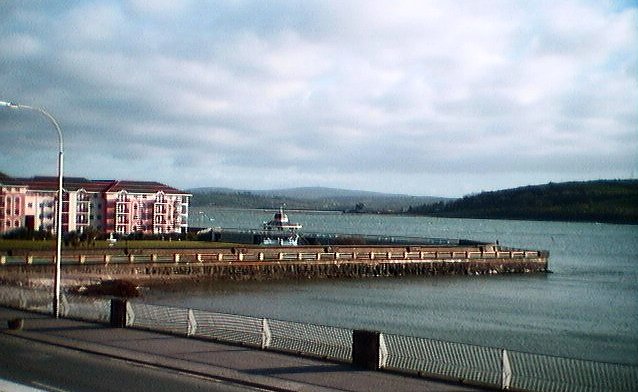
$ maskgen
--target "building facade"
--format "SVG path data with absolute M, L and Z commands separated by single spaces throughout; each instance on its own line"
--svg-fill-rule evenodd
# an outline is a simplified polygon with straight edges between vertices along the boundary
M 155 182 L 108 180 L 90 180 L 82 178 L 65 178 L 63 182 L 62 225 L 63 233 L 75 231 L 81 233 L 91 228 L 95 231 L 107 234 L 114 233 L 124 235 L 136 233 L 143 234 L 174 234 L 185 233 L 188 228 L 188 221 L 190 194 L 166 185 Z M 1 177 L 0 182 L 0 234 L 23 228 L 34 231 L 42 230 L 55 233 L 57 213 L 57 177 L 45 177 L 21 178 Z

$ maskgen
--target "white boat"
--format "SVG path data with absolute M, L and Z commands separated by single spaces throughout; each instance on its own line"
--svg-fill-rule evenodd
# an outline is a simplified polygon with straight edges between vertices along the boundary
M 275 213 L 274 218 L 268 222 L 264 222 L 263 226 L 264 230 L 273 231 L 284 231 L 288 230 L 291 231 L 295 231 L 301 229 L 302 225 L 297 223 L 293 223 L 289 221 L 288 216 L 284 212 L 282 207 L 280 207 L 279 211 Z
M 274 217 L 272 220 L 263 223 L 264 236 L 262 241 L 262 245 L 297 246 L 299 237 L 297 230 L 301 229 L 302 225 L 298 223 L 289 222 L 288 216 L 284 212 L 283 207 L 280 207 L 279 211 L 275 213 Z

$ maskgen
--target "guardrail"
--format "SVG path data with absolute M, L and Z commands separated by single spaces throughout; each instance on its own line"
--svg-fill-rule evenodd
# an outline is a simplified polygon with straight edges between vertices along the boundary
M 231 262 L 294 261 L 319 261 L 323 260 L 360 261 L 415 261 L 432 260 L 441 261 L 450 260 L 491 259 L 523 259 L 548 257 L 545 251 L 522 250 L 458 250 L 450 249 L 409 251 L 404 247 L 397 247 L 391 250 L 385 249 L 381 251 L 363 251 L 349 250 L 341 252 L 337 251 L 310 251 L 303 248 L 292 248 L 286 251 L 263 248 L 244 248 L 233 252 L 187 253 L 157 254 L 93 254 L 68 256 L 61 261 L 67 265 L 76 264 L 81 265 L 86 264 L 97 265 L 140 263 L 208 263 Z M 12 256 L 0 255 L 0 265 L 9 264 L 55 264 L 55 256 Z
M 318 242 L 325 245 L 338 244 L 344 241 L 356 241 L 367 244 L 386 245 L 410 244 L 431 245 L 458 245 L 462 243 L 471 244 L 478 244 L 482 242 L 464 239 L 457 239 L 434 237 L 396 236 L 354 233 L 340 233 L 310 232 L 305 230 L 299 233 L 300 237 L 300 244 L 312 244 Z M 230 238 L 232 242 L 242 242 L 252 244 L 256 238 L 267 237 L 272 234 L 267 231 L 259 229 L 235 228 L 218 228 L 205 229 L 200 233 L 204 235 L 209 234 L 212 241 L 219 241 L 225 238 Z
M 379 369 L 457 381 L 462 383 L 506 390 L 533 391 L 638 391 L 638 367 L 519 352 L 510 350 L 368 331 L 356 330 L 182 308 L 155 305 L 120 299 L 92 298 L 63 294 L 60 309 L 60 316 L 112 324 L 116 327 L 130 327 L 253 347 L 350 363 L 370 369 Z M 0 286 L 0 305 L 51 314 L 52 292 L 18 287 Z

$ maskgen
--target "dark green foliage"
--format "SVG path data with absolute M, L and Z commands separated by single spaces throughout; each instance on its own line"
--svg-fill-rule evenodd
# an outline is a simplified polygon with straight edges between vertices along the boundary
M 297 200 L 280 196 L 267 196 L 257 195 L 249 192 L 241 191 L 230 192 L 222 191 L 205 191 L 191 190 L 193 197 L 190 205 L 194 207 L 201 206 L 209 206 L 237 208 L 273 209 L 285 205 L 289 208 L 306 208 L 310 203 L 304 203 L 300 200 Z
M 35 231 L 29 230 L 25 227 L 21 227 L 4 233 L 0 237 L 4 239 L 10 239 L 33 240 L 47 240 L 53 238 L 51 232 L 41 230 Z
M 411 208 L 409 212 L 413 214 L 451 217 L 539 220 L 583 221 L 638 224 L 638 180 L 598 180 L 600 181 L 582 182 L 551 183 L 544 185 L 523 187 L 512 189 L 470 195 L 453 201 L 436 203 L 432 205 L 423 205 Z

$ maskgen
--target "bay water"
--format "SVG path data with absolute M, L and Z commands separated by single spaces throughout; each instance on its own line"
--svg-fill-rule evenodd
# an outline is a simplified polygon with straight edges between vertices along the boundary
M 214 282 L 155 288 L 145 294 L 143 300 L 150 303 L 355 329 L 363 329 L 558 356 L 625 364 L 638 365 L 638 226 L 588 223 L 456 219 L 383 215 L 288 211 L 289 219 L 304 224 L 303 231 L 322 233 L 370 234 L 374 235 L 464 239 L 494 242 L 498 240 L 500 245 L 535 250 L 550 250 L 550 274 L 470 276 L 451 276 L 250 282 Z M 265 221 L 271 219 L 274 211 L 207 208 L 191 211 L 191 226 L 216 226 L 230 228 L 257 229 Z

